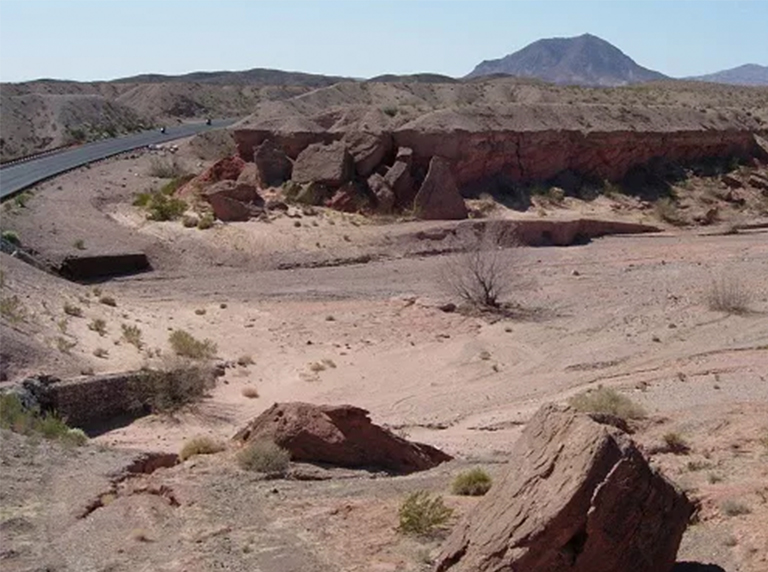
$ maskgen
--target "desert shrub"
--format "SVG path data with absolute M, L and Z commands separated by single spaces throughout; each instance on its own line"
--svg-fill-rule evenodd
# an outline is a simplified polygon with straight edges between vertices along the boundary
M 723 275 L 712 280 L 710 286 L 705 295 L 707 304 L 710 310 L 725 312 L 731 314 L 742 314 L 747 312 L 751 298 L 749 291 L 745 288 L 740 280 L 734 275 Z
M 722 502 L 720 506 L 723 513 L 728 516 L 738 516 L 748 514 L 752 512 L 750 508 L 745 504 L 741 502 L 729 499 Z
M 682 216 L 677 205 L 674 200 L 668 197 L 664 197 L 656 201 L 654 207 L 657 217 L 663 221 L 676 226 L 683 226 L 687 223 Z
M 74 241 L 73 245 L 76 249 L 81 250 L 85 250 L 86 248 L 85 244 L 83 239 L 78 239 Z
M 64 313 L 70 316 L 77 317 L 82 317 L 83 313 L 82 309 L 78 306 L 69 303 L 65 303 L 63 307 Z
M 405 534 L 420 535 L 428 535 L 440 529 L 445 528 L 447 523 L 453 515 L 453 510 L 445 505 L 442 496 L 434 496 L 426 491 L 417 491 L 406 497 L 398 512 L 399 522 L 398 531 Z
M 200 218 L 197 224 L 197 228 L 200 230 L 205 230 L 209 229 L 213 226 L 215 221 L 214 216 L 210 213 L 204 213 Z
M 102 359 L 106 359 L 108 356 L 108 352 L 109 351 L 104 348 L 99 347 L 95 349 L 94 348 L 93 355 L 96 357 Z
M 395 117 L 398 113 L 398 108 L 394 106 L 387 106 L 382 109 L 383 113 L 390 117 Z
M 640 419 L 646 416 L 645 410 L 639 405 L 635 403 L 627 397 L 610 388 L 602 387 L 596 389 L 588 390 L 577 395 L 571 398 L 570 403 L 574 408 L 580 411 L 590 413 L 600 413 L 613 415 L 625 419 Z
M 663 435 L 662 440 L 666 451 L 676 454 L 686 454 L 690 451 L 690 447 L 684 438 L 679 433 L 673 432 L 669 432 Z
M 143 381 L 147 385 L 150 398 L 147 404 L 153 412 L 167 413 L 175 411 L 188 404 L 198 401 L 216 382 L 210 367 L 202 367 L 183 361 L 170 361 L 160 368 L 148 371 Z
M 514 231 L 503 227 L 489 226 L 482 236 L 471 239 L 464 252 L 452 257 L 446 264 L 441 273 L 441 281 L 451 292 L 470 304 L 487 309 L 498 309 L 502 298 L 510 294 L 514 289 L 522 284 L 514 260 L 510 259 L 510 250 L 505 252 L 504 245 L 515 247 L 517 243 L 513 235 Z
M 175 353 L 179 356 L 186 357 L 198 360 L 205 359 L 212 359 L 217 354 L 217 347 L 215 343 L 208 339 L 202 341 L 195 338 L 190 334 L 183 330 L 174 330 L 169 336 L 169 342 Z
M 23 321 L 26 315 L 26 311 L 20 299 L 15 295 L 12 296 L 0 298 L 0 316 L 12 323 L 17 323 Z
M 174 178 L 170 181 L 162 186 L 159 192 L 164 195 L 169 196 L 173 195 L 177 190 L 192 179 L 195 176 L 190 174 L 185 174 Z
M 141 329 L 137 325 L 121 324 L 122 335 L 122 339 L 128 343 L 135 346 L 137 349 L 141 350 L 143 346 Z
M 252 399 L 258 398 L 259 394 L 257 388 L 252 386 L 247 386 L 242 389 L 242 395 L 247 398 Z
M 29 191 L 25 191 L 14 196 L 14 203 L 17 207 L 24 208 L 32 197 L 32 195 Z
M 225 446 L 220 442 L 213 439 L 207 436 L 198 436 L 191 439 L 184 444 L 179 454 L 179 459 L 183 461 L 196 455 L 214 454 L 225 450 Z
M 107 332 L 106 325 L 106 321 L 100 318 L 96 318 L 91 321 L 88 325 L 89 330 L 96 332 L 103 337 Z
M 197 227 L 199 223 L 199 219 L 195 216 L 189 215 L 185 215 L 182 219 L 182 225 L 186 228 L 193 228 Z
M 487 493 L 491 486 L 492 480 L 490 476 L 487 472 L 480 468 L 475 468 L 457 475 L 452 484 L 452 492 L 457 495 L 474 496 L 481 496 Z
M 56 345 L 58 350 L 63 353 L 67 354 L 78 344 L 74 341 L 72 341 L 60 336 L 56 338 Z
M 176 197 L 170 197 L 158 192 L 154 192 L 146 206 L 148 212 L 147 219 L 155 221 L 166 221 L 175 220 L 182 216 L 187 209 L 187 205 L 185 201 Z
M 111 307 L 115 307 L 117 306 L 115 298 L 107 295 L 100 297 L 99 301 L 100 303 Z
M 21 246 L 21 241 L 19 236 L 17 232 L 10 230 L 6 230 L 1 233 L 2 239 L 8 242 L 17 246 Z
M 237 364 L 242 367 L 246 367 L 255 363 L 252 357 L 253 356 L 247 355 L 249 354 L 245 354 L 240 356 L 237 360 Z
M 172 179 L 182 178 L 189 175 L 186 170 L 177 158 L 166 159 L 153 156 L 148 173 L 151 176 L 159 178 Z
M 284 474 L 288 468 L 290 463 L 290 454 L 289 452 L 270 441 L 256 441 L 249 444 L 237 454 L 237 459 L 238 463 L 243 469 L 270 474 Z
M 84 444 L 88 438 L 82 430 L 70 428 L 65 421 L 54 413 L 46 412 L 41 412 L 37 409 L 25 408 L 18 396 L 13 394 L 0 394 L 0 427 L 25 435 L 39 435 L 47 439 L 60 441 L 66 444 L 78 446 Z

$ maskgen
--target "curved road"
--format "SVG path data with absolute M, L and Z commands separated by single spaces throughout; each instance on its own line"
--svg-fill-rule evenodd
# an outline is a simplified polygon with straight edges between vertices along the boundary
M 214 120 L 210 126 L 203 123 L 199 123 L 168 127 L 165 133 L 161 133 L 159 129 L 126 136 L 89 143 L 75 148 L 50 154 L 6 167 L 0 170 L 0 199 L 4 199 L 41 181 L 91 162 L 124 152 L 152 144 L 158 144 L 190 136 L 206 130 L 225 127 L 234 124 L 235 119 Z

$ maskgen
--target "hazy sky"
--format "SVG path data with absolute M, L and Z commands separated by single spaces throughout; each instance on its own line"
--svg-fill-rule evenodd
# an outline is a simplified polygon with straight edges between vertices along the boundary
M 199 70 L 236 70 L 263 67 L 358 77 L 428 71 L 455 76 L 467 74 L 479 61 L 504 56 L 541 37 L 572 36 L 588 32 L 610 41 L 642 65 L 673 76 L 697 75 L 747 63 L 768 64 L 768 1 L 698 0 L 636 1 L 484 1 L 352 0 L 348 1 L 114 0 L 0 0 L 0 81 L 22 81 L 41 77 L 85 80 L 108 79 L 149 72 L 173 74 Z

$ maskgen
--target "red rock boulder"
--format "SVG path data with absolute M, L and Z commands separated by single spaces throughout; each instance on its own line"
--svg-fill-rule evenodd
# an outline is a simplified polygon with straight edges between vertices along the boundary
M 392 148 L 392 138 L 390 134 L 386 133 L 351 132 L 346 135 L 344 139 L 347 145 L 354 162 L 355 170 L 360 177 L 369 177 L 383 161 Z
M 404 474 L 429 469 L 452 458 L 448 455 L 429 445 L 410 442 L 371 422 L 366 410 L 349 405 L 330 406 L 293 402 L 276 404 L 256 418 L 234 436 L 233 440 L 243 443 L 265 440 L 272 441 L 290 452 L 292 460 L 322 463 L 344 467 L 381 469 L 395 473 Z
M 467 219 L 468 211 L 451 172 L 449 161 L 435 155 L 431 160 L 428 172 L 414 200 L 414 208 L 416 215 L 420 218 L 428 220 L 446 220 Z
M 311 144 L 299 154 L 293 166 L 292 180 L 297 183 L 302 184 L 314 182 L 319 183 L 331 188 L 337 188 L 351 179 L 353 170 L 353 162 L 343 142 L 337 141 L 330 144 Z
M 411 168 L 413 152 L 410 148 L 399 148 L 395 162 L 387 171 L 385 175 L 385 181 L 392 189 L 395 195 L 395 201 L 397 206 L 404 209 L 412 208 L 415 196 L 418 190 L 411 174 Z
M 437 560 L 436 572 L 669 572 L 674 565 L 678 548 L 694 507 L 684 494 L 651 467 L 631 439 L 619 429 L 598 422 L 569 408 L 549 404 L 539 410 L 530 421 L 515 446 L 509 471 L 453 531 L 444 544 Z
M 244 160 L 236 156 L 222 158 L 197 176 L 192 179 L 178 190 L 177 194 L 181 196 L 190 196 L 201 192 L 208 186 L 218 182 L 226 180 L 235 181 L 238 179 L 246 165 Z
M 203 191 L 202 196 L 211 206 L 216 217 L 223 221 L 244 221 L 263 210 L 264 203 L 256 188 L 252 185 L 228 180 L 224 180 L 208 187 Z

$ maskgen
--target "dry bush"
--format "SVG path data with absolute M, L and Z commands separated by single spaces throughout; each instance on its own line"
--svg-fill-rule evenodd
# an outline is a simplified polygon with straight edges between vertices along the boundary
M 514 235 L 514 229 L 500 225 L 488 224 L 481 236 L 474 236 L 467 239 L 462 252 L 450 258 L 443 268 L 440 278 L 452 293 L 471 305 L 486 309 L 499 309 L 501 300 L 522 285 L 520 278 L 520 272 L 513 254 L 515 249 L 519 244 Z
M 242 367 L 246 367 L 255 363 L 253 359 L 250 355 L 245 354 L 240 356 L 237 360 L 237 364 Z
M 186 441 L 179 454 L 179 460 L 183 461 L 196 455 L 205 455 L 218 453 L 225 450 L 224 444 L 207 436 L 198 436 Z
M 204 360 L 214 358 L 217 352 L 217 347 L 215 343 L 208 339 L 202 340 L 198 340 L 184 330 L 174 330 L 169 336 L 169 342 L 173 350 L 179 356 L 186 357 L 197 360 Z
M 115 307 L 117 306 L 116 302 L 114 298 L 110 296 L 101 296 L 99 300 L 100 303 L 111 307 Z
M 141 329 L 137 325 L 122 324 L 121 327 L 123 340 L 141 350 L 143 346 Z
M 720 506 L 723 513 L 728 516 L 738 516 L 752 513 L 752 511 L 746 504 L 730 499 L 729 499 L 722 502 Z
M 627 397 L 610 388 L 602 387 L 585 391 L 571 398 L 570 405 L 579 411 L 590 413 L 598 413 L 609 414 L 624 419 L 643 419 L 646 415 L 645 410 L 639 405 L 635 403 Z
M 398 512 L 399 522 L 398 531 L 405 534 L 418 535 L 429 535 L 440 529 L 444 529 L 453 514 L 453 510 L 446 506 L 441 496 L 433 496 L 426 491 L 417 491 L 406 497 Z
M 64 313 L 70 316 L 77 317 L 83 317 L 83 309 L 78 306 L 69 303 L 65 303 L 63 307 Z
M 669 432 L 663 435 L 662 440 L 664 444 L 664 451 L 676 454 L 686 454 L 690 452 L 690 447 L 686 440 L 678 433 L 674 432 Z
M 159 368 L 147 371 L 144 378 L 145 392 L 148 396 L 146 405 L 154 412 L 172 412 L 186 405 L 200 400 L 215 383 L 215 379 L 212 369 L 208 367 L 202 367 L 185 360 L 175 359 L 171 359 L 163 361 Z
M 88 326 L 89 330 L 96 332 L 103 337 L 107 332 L 106 325 L 106 321 L 100 318 L 96 318 L 91 321 Z
M 486 494 L 490 489 L 492 482 L 490 475 L 481 468 L 475 468 L 468 471 L 460 473 L 454 480 L 452 484 L 452 492 L 457 495 L 472 496 L 481 496 Z
M 723 275 L 713 279 L 706 295 L 707 304 L 710 310 L 725 312 L 731 314 L 743 314 L 748 312 L 751 299 L 750 293 L 736 275 Z
M 241 392 L 243 396 L 250 399 L 254 399 L 259 397 L 259 394 L 257 388 L 252 386 L 245 386 Z
M 150 176 L 167 179 L 175 179 L 185 177 L 189 175 L 187 171 L 178 159 L 175 157 L 168 159 L 153 157 L 150 166 L 148 173 Z
M 257 441 L 249 444 L 237 454 L 237 460 L 240 466 L 244 469 L 273 475 L 281 475 L 285 473 L 289 466 L 290 462 L 290 454 L 289 452 L 270 441 Z
M 109 351 L 104 348 L 99 347 L 93 350 L 93 355 L 98 358 L 103 359 L 109 358 L 108 357 L 108 352 Z

